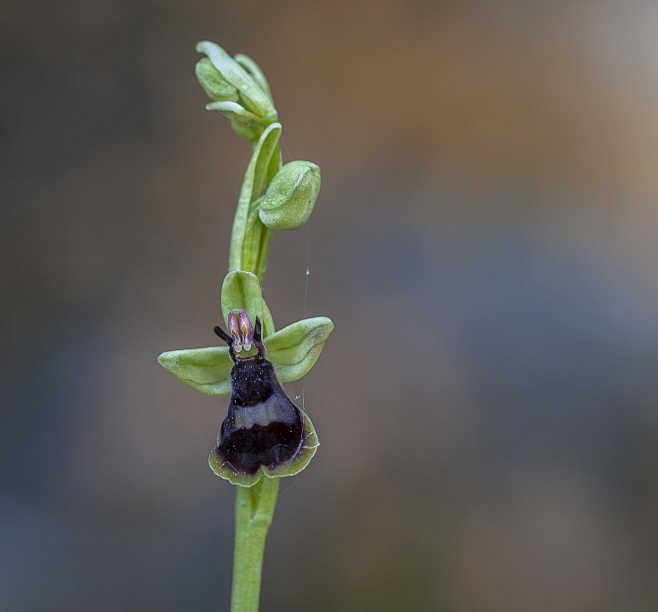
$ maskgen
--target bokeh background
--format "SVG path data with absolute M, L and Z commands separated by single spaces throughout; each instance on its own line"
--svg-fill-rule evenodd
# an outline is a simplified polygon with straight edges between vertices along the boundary
M 31 2 L 4 0 L 0 9 L 2 233 L 1 378 L 2 397 L 0 521 L 0 609 L 9 611 L 228 610 L 232 548 L 234 490 L 208 471 L 206 460 L 227 400 L 201 396 L 160 369 L 154 357 L 164 350 L 213 344 L 220 282 L 225 272 L 230 225 L 249 148 L 217 113 L 204 112 L 205 96 L 194 80 L 195 41 L 207 38 L 257 59 L 270 80 L 282 123 L 284 160 L 309 159 L 322 165 L 323 187 L 314 215 L 303 231 L 275 234 L 264 291 L 279 326 L 309 315 L 331 315 L 337 326 L 314 370 L 287 392 L 302 396 L 323 444 L 307 471 L 283 484 L 265 559 L 261 609 L 271 611 L 636 612 L 658 610 L 658 375 L 658 38 L 658 8 L 654 2 L 253 2 Z

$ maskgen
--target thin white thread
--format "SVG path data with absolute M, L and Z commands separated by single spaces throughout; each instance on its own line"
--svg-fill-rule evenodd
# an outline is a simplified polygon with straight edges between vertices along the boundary
M 303 313 L 303 317 L 306 318 L 308 314 L 308 298 L 310 282 L 310 235 L 307 227 L 305 230 L 305 238 L 306 242 L 305 255 L 306 262 L 305 273 L 304 294 Z M 302 389 L 301 393 L 302 397 L 302 410 L 305 410 L 305 388 L 303 380 L 302 382 Z
M 310 283 L 310 276 L 311 272 L 310 265 L 310 236 L 308 226 L 302 230 L 305 234 L 305 265 L 304 274 L 305 278 L 304 283 L 303 312 L 303 318 L 308 317 L 308 303 Z M 295 399 L 297 402 L 301 398 L 302 407 L 302 411 L 305 411 L 305 392 L 304 381 L 302 380 L 300 394 L 296 394 Z M 292 487 L 297 485 L 296 479 L 286 478 L 282 484 L 282 490 L 287 491 Z M 302 448 L 310 451 L 319 445 L 309 446 L 303 443 Z M 286 156 L 288 152 L 282 143 L 281 147 Z M 304 437 L 304 443 L 310 436 L 310 432 Z

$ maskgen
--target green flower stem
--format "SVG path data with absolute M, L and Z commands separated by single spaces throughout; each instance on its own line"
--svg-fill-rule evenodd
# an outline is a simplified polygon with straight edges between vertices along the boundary
M 262 287 L 273 230 L 290 230 L 299 228 L 307 221 L 314 207 L 320 187 L 320 167 L 310 162 L 294 161 L 282 166 L 279 140 L 282 129 L 267 80 L 257 64 L 245 55 L 231 56 L 214 42 L 201 41 L 195 49 L 206 56 L 196 64 L 195 71 L 199 82 L 211 100 L 205 107 L 225 114 L 236 134 L 251 141 L 253 150 L 241 187 L 231 233 L 228 271 L 221 288 L 222 315 L 227 324 L 230 311 L 245 311 L 254 322 L 258 318 L 262 325 L 262 337 L 278 379 L 284 383 L 303 377 L 315 362 L 334 324 L 327 317 L 316 317 L 296 322 L 276 332 L 272 315 L 262 295 Z M 294 461 L 274 466 L 261 465 L 255 474 L 241 473 L 219 461 L 214 449 L 209 456 L 209 465 L 216 475 L 236 485 L 235 549 L 231 606 L 232 612 L 257 612 L 265 541 L 276 503 L 280 477 L 295 475 L 307 466 L 319 444 L 315 429 L 309 417 L 301 410 L 304 421 L 304 440 Z M 186 384 L 199 391 L 211 395 L 228 395 L 231 391 L 232 359 L 228 347 L 209 347 L 164 352 L 158 358 L 159 363 Z
M 276 503 L 279 486 L 279 478 L 265 478 L 251 488 L 236 486 L 234 561 L 231 606 L 231 612 L 258 612 L 263 557 L 266 538 Z
M 258 612 L 263 558 L 267 533 L 272 520 L 279 488 L 279 478 L 265 478 L 252 487 L 236 486 L 234 563 L 231 602 L 231 612 Z M 278 123 L 265 130 L 257 143 L 243 183 L 232 235 L 228 270 L 239 269 L 257 274 L 259 285 L 262 285 L 269 249 L 271 230 L 264 226 L 259 219 L 254 203 L 282 166 L 278 140 L 282 128 Z M 263 299 L 264 338 L 274 333 L 274 324 L 269 309 Z M 240 308 L 247 309 L 246 302 Z

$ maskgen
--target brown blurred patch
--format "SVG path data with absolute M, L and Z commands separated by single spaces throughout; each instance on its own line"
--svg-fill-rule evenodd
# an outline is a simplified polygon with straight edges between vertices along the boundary
M 656 19 L 656 10 L 641 5 L 631 20 L 593 6 L 577 9 L 564 4 L 551 11 L 535 11 L 536 7 L 511 11 L 484 2 L 462 8 L 443 4 L 356 1 L 347 5 L 282 3 L 268 18 L 265 34 L 252 51 L 277 72 L 275 86 L 282 114 L 295 134 L 309 130 L 333 154 L 358 167 L 368 160 L 393 166 L 411 153 L 425 171 L 468 173 L 470 179 L 533 177 L 548 184 L 560 183 L 601 192 L 620 191 L 632 195 L 655 195 L 658 130 L 656 107 L 658 91 L 651 58 L 642 59 L 632 51 L 646 43 L 647 31 L 638 32 L 638 21 Z M 243 9 L 244 20 L 259 24 L 259 10 L 253 5 Z M 323 120 L 316 123 L 317 109 L 322 109 Z

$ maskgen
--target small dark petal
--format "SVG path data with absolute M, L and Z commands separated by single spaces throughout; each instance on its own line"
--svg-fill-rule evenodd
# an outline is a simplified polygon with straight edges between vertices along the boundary
M 232 337 L 227 334 L 221 327 L 215 325 L 214 330 L 215 334 L 221 338 L 223 340 L 230 346 L 232 342 Z

